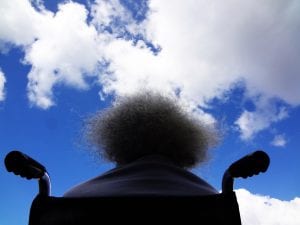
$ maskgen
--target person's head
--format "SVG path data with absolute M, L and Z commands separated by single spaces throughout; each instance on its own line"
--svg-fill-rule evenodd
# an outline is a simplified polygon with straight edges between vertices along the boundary
M 112 107 L 98 112 L 87 120 L 86 132 L 86 136 L 89 142 L 95 145 L 97 152 L 105 158 L 120 165 L 129 163 L 144 156 L 156 154 L 166 157 L 179 166 L 185 168 L 191 168 L 204 161 L 207 155 L 207 150 L 217 141 L 217 133 L 186 112 L 172 99 L 160 94 L 151 92 L 137 94 L 119 99 Z

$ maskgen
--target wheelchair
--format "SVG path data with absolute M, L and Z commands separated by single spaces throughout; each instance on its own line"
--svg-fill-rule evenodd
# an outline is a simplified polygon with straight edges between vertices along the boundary
M 150 224 L 154 225 L 159 224 L 197 224 L 218 225 L 222 224 L 231 225 L 241 225 L 241 221 L 238 203 L 235 193 L 233 190 L 234 178 L 246 178 L 267 171 L 270 162 L 270 158 L 264 151 L 258 150 L 242 158 L 230 165 L 223 175 L 222 184 L 222 192 L 214 195 L 202 196 L 157 196 L 153 197 L 145 196 L 116 196 L 76 198 L 56 197 L 51 196 L 51 187 L 50 178 L 45 167 L 41 164 L 20 151 L 12 151 L 7 154 L 5 158 L 5 164 L 7 171 L 28 179 L 38 179 L 39 191 L 31 205 L 29 216 L 29 225 L 81 225 L 120 224 Z

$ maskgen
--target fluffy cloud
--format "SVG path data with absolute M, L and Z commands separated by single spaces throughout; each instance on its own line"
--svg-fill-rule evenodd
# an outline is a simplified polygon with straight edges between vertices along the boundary
M 256 107 L 255 111 L 244 111 L 235 123 L 238 127 L 244 140 L 250 139 L 259 132 L 269 127 L 272 123 L 277 122 L 287 117 L 287 109 L 275 103 L 274 99 L 280 99 L 291 105 L 300 105 L 300 91 L 298 87 L 300 83 L 300 68 L 297 60 L 300 55 L 297 41 L 299 37 L 299 16 L 297 12 L 300 6 L 296 1 L 273 1 L 241 3 L 240 1 L 230 0 L 223 4 L 212 2 L 208 5 L 206 1 L 161 1 L 151 0 L 149 4 L 149 14 L 143 24 L 146 38 L 161 47 L 160 53 L 155 56 L 145 44 L 134 45 L 123 39 L 114 40 L 110 42 L 105 54 L 110 62 L 110 69 L 114 75 L 105 76 L 101 78 L 107 92 L 115 92 L 120 95 L 130 92 L 134 92 L 137 88 L 146 86 L 170 92 L 180 89 L 181 97 L 193 105 L 196 110 L 197 105 L 204 106 L 212 98 L 222 98 L 224 93 L 232 88 L 241 80 L 247 88 L 246 97 L 252 100 Z M 117 11 L 112 9 L 111 14 Z
M 6 79 L 4 74 L 1 69 L 0 67 L 0 101 L 3 101 L 5 98 L 5 85 Z
M 199 105 L 204 106 L 212 98 L 222 98 L 224 93 L 229 90 L 241 80 L 247 88 L 246 97 L 252 100 L 256 107 L 255 111 L 244 111 L 235 123 L 238 127 L 244 140 L 250 139 L 259 132 L 269 127 L 272 123 L 277 122 L 287 117 L 287 109 L 274 103 L 274 99 L 280 99 L 291 105 L 299 105 L 300 101 L 300 65 L 297 61 L 300 55 L 299 46 L 297 41 L 300 37 L 299 26 L 300 17 L 297 11 L 300 7 L 299 2 L 293 1 L 253 1 L 246 3 L 234 0 L 230 0 L 220 4 L 215 2 L 197 1 L 165 1 L 151 0 L 149 4 L 149 13 L 147 19 L 144 23 L 146 37 L 155 44 L 160 45 L 162 49 L 160 53 L 154 56 L 144 44 L 134 46 L 127 41 L 120 39 L 110 42 L 106 55 L 111 63 L 110 68 L 114 76 L 105 76 L 104 83 L 107 91 L 114 91 L 120 95 L 135 91 L 137 87 L 148 86 L 169 92 L 179 88 L 182 98 L 189 101 L 195 108 Z
M 275 135 L 274 139 L 272 140 L 271 145 L 278 147 L 283 147 L 285 146 L 287 142 L 284 135 L 278 134 L 280 135 Z
M 240 210 L 242 224 L 247 225 L 298 225 L 300 220 L 300 213 L 299 215 L 300 207 L 300 198 L 297 197 L 290 201 L 284 201 L 266 196 L 264 196 L 253 194 L 248 191 L 244 189 L 240 189 L 235 191 L 236 192 Z
M 5 16 L 0 23 L 0 39 L 24 47 L 25 51 L 25 62 L 33 66 L 29 74 L 28 95 L 31 102 L 43 108 L 47 108 L 54 104 L 53 91 L 56 84 L 60 83 L 82 89 L 88 89 L 87 76 L 94 76 L 102 87 L 102 94 L 113 93 L 122 96 L 143 88 L 158 89 L 167 93 L 177 93 L 178 98 L 193 111 L 211 122 L 214 118 L 201 110 L 209 105 L 210 99 L 221 98 L 239 82 L 243 82 L 246 88 L 246 98 L 251 99 L 257 108 L 253 111 L 244 110 L 236 122 L 243 139 L 250 139 L 257 133 L 269 127 L 274 123 L 286 118 L 286 108 L 274 103 L 274 99 L 280 99 L 289 105 L 296 106 L 300 105 L 300 65 L 297 61 L 300 57 L 299 44 L 300 2 L 295 0 L 275 0 L 242 2 L 237 0 L 228 0 L 223 2 L 213 1 L 149 0 L 149 9 L 143 21 L 136 21 L 130 12 L 118 0 L 104 1 L 95 1 L 90 8 L 91 21 L 87 22 L 88 11 L 84 6 L 71 2 L 61 4 L 56 14 L 41 8 L 37 10 L 26 0 L 1 1 L 1 10 Z M 23 36 L 21 30 L 25 30 Z
M 94 76 L 99 60 L 101 60 L 101 43 L 102 36 L 98 35 L 94 27 L 87 24 L 87 16 L 88 12 L 83 5 L 71 2 L 59 5 L 57 14 L 45 10 L 39 2 L 40 7 L 38 11 L 29 1 L 23 0 L 13 0 L 9 1 L 1 1 L 1 9 L 5 18 L 0 20 L 0 40 L 16 45 L 21 45 L 25 52 L 24 63 L 31 65 L 31 69 L 28 75 L 28 98 L 33 104 L 46 109 L 54 104 L 53 97 L 53 88 L 56 84 L 61 83 L 80 89 L 87 89 L 89 85 L 85 82 L 85 78 L 89 76 Z
M 256 107 L 257 107 L 255 111 L 247 111 L 246 109 L 235 123 L 238 127 L 241 134 L 241 138 L 244 140 L 248 140 L 254 137 L 256 133 L 262 130 L 269 128 L 272 123 L 277 122 L 288 117 L 288 113 L 286 108 L 282 106 L 283 107 L 277 107 L 274 101 L 261 97 L 256 100 Z
M 12 0 L 8 1 L 0 1 L 0 12 L 1 16 L 0 25 L 0 40 L 14 44 L 19 46 L 31 44 L 34 40 L 35 36 L 38 31 L 39 24 L 43 19 L 45 11 L 43 12 L 37 12 L 32 6 L 30 1 L 18 0 Z
M 98 61 L 102 58 L 99 49 L 102 45 L 97 43 L 100 37 L 93 26 L 89 26 L 86 22 L 88 12 L 83 5 L 70 2 L 65 4 L 60 5 L 57 13 L 44 19 L 44 23 L 40 27 L 36 37 L 36 41 L 26 48 L 25 63 L 33 65 L 28 77 L 29 81 L 28 86 L 28 94 L 30 101 L 43 108 L 47 108 L 53 104 L 52 96 L 53 90 L 53 86 L 58 83 L 62 83 L 80 89 L 85 89 L 89 87 L 85 80 L 86 76 L 94 76 Z

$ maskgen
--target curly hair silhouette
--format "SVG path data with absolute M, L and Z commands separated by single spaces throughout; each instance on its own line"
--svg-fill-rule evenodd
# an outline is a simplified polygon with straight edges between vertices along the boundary
M 206 160 L 208 149 L 216 144 L 218 140 L 218 135 L 215 129 L 213 129 L 186 112 L 174 99 L 158 93 L 150 92 L 144 92 L 124 97 L 117 100 L 113 106 L 104 110 L 98 112 L 88 119 L 86 125 L 85 134 L 89 142 L 96 147 L 97 153 L 102 157 L 120 165 L 124 165 L 144 156 L 156 154 L 166 157 L 172 161 L 178 166 L 184 168 L 191 168 Z

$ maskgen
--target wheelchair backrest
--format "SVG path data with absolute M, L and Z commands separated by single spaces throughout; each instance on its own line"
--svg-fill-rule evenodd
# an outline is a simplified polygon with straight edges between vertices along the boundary
M 182 224 L 186 225 L 191 224 L 199 224 L 218 225 L 222 224 L 231 225 L 240 225 L 241 223 L 237 200 L 234 192 L 230 193 L 205 196 L 187 197 L 169 197 L 165 196 L 161 197 L 106 197 L 84 198 L 64 198 L 37 196 L 33 202 L 31 208 L 29 225 L 88 225 L 111 224 L 150 224 L 154 225 L 163 224 Z

